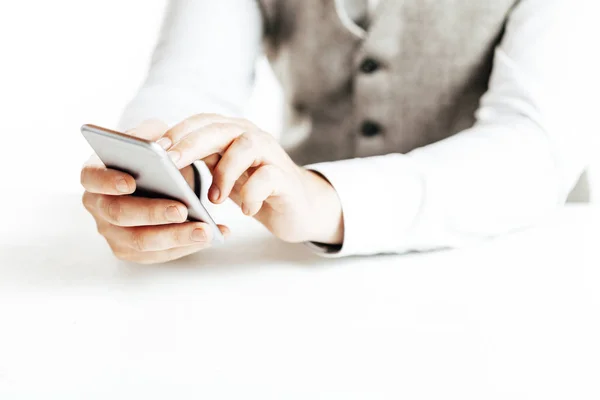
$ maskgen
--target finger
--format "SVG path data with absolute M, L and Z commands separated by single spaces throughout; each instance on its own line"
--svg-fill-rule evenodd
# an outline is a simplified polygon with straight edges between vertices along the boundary
M 211 173 L 213 173 L 214 169 L 222 157 L 218 154 L 214 154 L 204 158 L 203 161 L 206 165 Z
M 194 170 L 192 166 L 188 166 L 188 167 L 182 169 L 180 172 L 188 184 L 192 189 L 195 193 L 197 189 L 195 186 L 195 174 Z
M 165 133 L 164 137 L 160 142 L 161 146 L 166 149 L 170 147 L 173 144 L 178 142 L 192 132 L 215 123 L 220 123 L 224 124 L 229 123 L 233 123 L 238 125 L 245 126 L 248 130 L 253 129 L 252 125 L 249 121 L 237 118 L 231 118 L 216 114 L 205 113 L 207 114 L 199 114 L 191 117 L 181 122 L 174 126 Z
M 160 251 L 147 251 L 141 252 L 118 243 L 109 241 L 109 245 L 116 256 L 121 260 L 143 264 L 154 264 L 167 262 L 184 257 L 210 247 L 210 244 L 201 243 L 178 247 Z M 225 237 L 229 236 L 229 229 L 225 226 L 219 225 L 220 230 Z
M 106 229 L 104 236 L 110 241 L 140 252 L 159 251 L 169 250 L 169 249 L 194 245 L 198 246 L 202 245 L 209 246 L 213 239 L 212 229 L 208 224 L 200 222 L 189 222 L 187 223 L 158 226 L 122 227 L 113 226 Z
M 132 129 L 127 131 L 126 134 L 146 140 L 155 141 L 162 137 L 168 129 L 168 126 L 163 122 L 157 119 L 150 119 L 142 122 L 136 127 Z
M 97 156 L 93 156 L 83 167 L 80 176 L 80 180 L 81 184 L 87 192 L 114 195 L 119 195 L 130 194 L 134 192 L 136 188 L 136 184 L 133 177 L 125 173 L 115 170 L 106 168 L 100 161 Z
M 230 231 L 229 227 L 228 227 L 224 225 L 217 225 L 222 235 L 226 238 L 227 238 L 231 235 L 231 231 Z
M 163 199 L 153 199 L 130 196 L 110 196 L 86 192 L 83 197 L 84 206 L 94 215 L 99 217 L 114 225 L 121 226 L 141 226 L 160 225 L 185 222 L 187 218 L 187 208 L 182 204 L 175 201 Z
M 213 182 L 208 194 L 210 200 L 214 203 L 220 203 L 228 198 L 235 184 L 244 172 L 250 168 L 259 166 L 261 163 L 260 153 L 267 151 L 259 136 L 251 133 L 244 133 L 236 138 L 227 149 L 214 169 L 213 174 Z
M 192 246 L 180 247 L 163 251 L 145 252 L 138 252 L 130 248 L 112 247 L 113 252 L 117 258 L 123 261 L 146 265 L 166 263 L 172 261 L 185 257 L 198 252 L 211 246 L 199 245 L 190 245 Z
M 287 184 L 283 172 L 278 168 L 272 165 L 266 165 L 259 168 L 251 175 L 246 183 L 240 190 L 240 198 L 242 206 L 242 211 L 249 216 L 253 216 L 259 212 L 265 200 L 272 196 L 277 196 L 283 193 L 284 188 Z
M 177 166 L 180 169 L 190 164 L 195 161 L 209 156 L 215 154 L 221 154 L 232 142 L 236 138 L 248 130 L 244 126 L 228 123 L 213 123 L 190 133 L 172 147 L 168 153 L 172 160 Z
M 242 176 L 238 179 L 233 188 L 229 196 L 229 197 L 234 203 L 240 207 L 242 206 L 242 202 L 240 194 L 241 190 L 251 175 L 254 171 L 248 170 L 246 173 L 242 174 Z

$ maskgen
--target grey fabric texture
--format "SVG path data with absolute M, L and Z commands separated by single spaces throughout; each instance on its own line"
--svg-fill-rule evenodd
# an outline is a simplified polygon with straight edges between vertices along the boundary
M 265 47 L 267 55 L 284 90 L 286 103 L 285 131 L 301 132 L 303 139 L 290 153 L 296 162 L 303 164 L 391 153 L 404 153 L 448 137 L 473 125 L 479 100 L 487 88 L 492 66 L 494 49 L 501 39 L 506 21 L 517 0 L 381 0 L 368 25 L 355 21 L 366 29 L 365 35 L 358 35 L 346 25 L 340 17 L 335 0 L 260 0 L 265 24 Z M 367 0 L 344 0 L 336 3 L 345 7 L 349 17 L 364 15 Z M 365 121 L 376 122 L 380 128 L 380 133 L 368 137 L 360 132 Z M 369 74 L 361 70 L 361 65 L 367 57 L 376 61 L 379 68 Z

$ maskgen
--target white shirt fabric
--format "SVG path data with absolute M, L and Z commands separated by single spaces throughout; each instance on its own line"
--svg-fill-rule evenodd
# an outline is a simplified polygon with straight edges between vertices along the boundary
M 344 215 L 344 243 L 335 256 L 395 253 L 462 246 L 529 226 L 563 204 L 589 162 L 596 113 L 589 94 L 598 92 L 598 64 L 594 40 L 600 36 L 596 1 L 591 0 L 521 0 L 510 16 L 502 42 L 497 48 L 488 92 L 481 99 L 475 126 L 452 137 L 405 154 L 393 154 L 309 165 L 329 180 L 339 195 Z M 129 128 L 148 118 L 158 118 L 172 124 L 194 114 L 207 111 L 240 116 L 252 90 L 255 62 L 261 51 L 262 19 L 255 0 L 171 0 L 147 80 L 124 112 L 120 128 Z

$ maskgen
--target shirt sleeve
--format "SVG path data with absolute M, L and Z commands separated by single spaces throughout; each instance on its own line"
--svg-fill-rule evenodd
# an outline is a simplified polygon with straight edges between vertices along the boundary
M 159 39 L 154 51 L 148 75 L 138 93 L 125 109 L 119 124 L 119 129 L 126 130 L 134 127 L 146 119 L 159 119 L 172 125 L 194 114 L 210 112 L 227 115 L 240 116 L 252 90 L 255 62 L 261 50 L 262 20 L 256 0 L 171 0 L 168 5 Z
M 464 246 L 529 226 L 563 204 L 589 162 L 595 114 L 591 95 L 598 93 L 598 67 L 594 50 L 594 38 L 600 37 L 600 25 L 592 19 L 597 13 L 595 2 L 584 0 L 522 0 L 512 12 L 503 38 L 495 53 L 494 65 L 488 91 L 481 99 L 474 126 L 447 139 L 405 154 L 396 154 L 316 164 L 306 167 L 322 174 L 336 189 L 342 205 L 345 230 L 343 244 L 339 251 L 319 252 L 335 256 L 398 253 Z

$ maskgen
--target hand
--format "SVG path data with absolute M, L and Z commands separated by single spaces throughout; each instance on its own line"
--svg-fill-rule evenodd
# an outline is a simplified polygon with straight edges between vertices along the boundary
M 184 168 L 197 160 L 203 160 L 213 173 L 213 183 L 209 191 L 209 199 L 214 203 L 221 203 L 229 197 L 249 216 L 253 216 L 276 236 L 288 242 L 313 241 L 337 245 L 343 241 L 343 223 L 341 206 L 334 188 L 321 176 L 296 165 L 271 135 L 264 132 L 248 121 L 209 114 L 199 114 L 188 119 L 171 128 L 158 143 L 166 149 L 178 168 Z
M 165 262 L 183 257 L 209 247 L 212 239 L 212 232 L 208 224 L 196 222 L 187 222 L 187 207 L 176 201 L 161 199 L 152 199 L 130 196 L 136 189 L 135 179 L 128 174 L 106 168 L 95 155 L 85 165 L 81 173 L 81 182 L 85 190 L 83 197 L 83 204 L 96 221 L 98 232 L 105 238 L 115 255 L 120 259 L 145 264 Z M 127 134 L 151 140 L 158 140 L 168 128 L 165 124 L 155 121 L 146 121 Z M 180 171 L 193 187 L 193 171 L 190 165 Z M 225 226 L 220 226 L 221 231 L 225 234 L 229 231 Z

